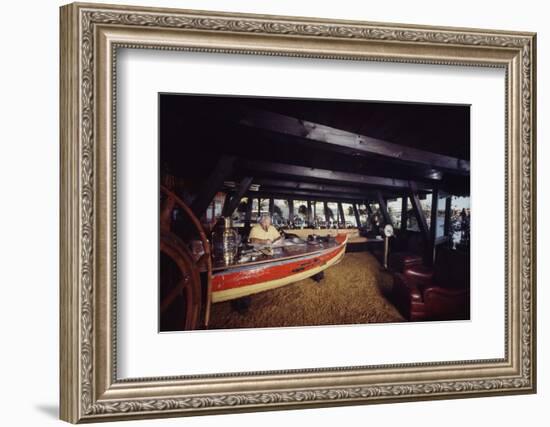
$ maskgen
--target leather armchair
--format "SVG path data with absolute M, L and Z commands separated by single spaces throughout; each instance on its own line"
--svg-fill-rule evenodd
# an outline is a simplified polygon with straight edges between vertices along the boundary
M 394 273 L 394 284 L 392 294 L 392 298 L 396 306 L 405 318 L 411 321 L 430 320 L 458 320 L 469 319 L 470 315 L 469 268 L 469 254 L 443 249 L 438 254 L 435 266 L 431 268 L 421 265 L 416 265 L 406 268 L 403 273 Z
M 388 269 L 395 272 L 403 272 L 410 267 L 422 264 L 423 259 L 422 255 L 424 252 L 424 245 L 422 237 L 420 233 L 407 231 L 395 238 L 395 241 L 391 242 L 390 253 L 388 257 Z

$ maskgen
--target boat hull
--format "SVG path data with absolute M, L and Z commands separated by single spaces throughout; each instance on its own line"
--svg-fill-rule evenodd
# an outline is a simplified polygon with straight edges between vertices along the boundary
M 348 236 L 337 236 L 338 245 L 318 252 L 287 260 L 277 260 L 273 262 L 251 267 L 244 267 L 215 274 L 212 279 L 212 302 L 215 303 L 243 297 L 284 286 L 313 276 L 338 263 L 344 255 Z

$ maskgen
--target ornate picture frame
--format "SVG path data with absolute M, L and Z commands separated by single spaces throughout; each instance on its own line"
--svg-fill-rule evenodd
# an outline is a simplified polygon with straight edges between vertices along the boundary
M 61 7 L 60 124 L 61 145 L 60 294 L 60 418 L 71 423 L 251 411 L 527 393 L 536 392 L 536 198 L 535 143 L 536 35 L 531 33 L 329 20 L 76 3 Z M 116 163 L 115 139 L 116 119 L 116 61 L 118 48 L 155 49 L 348 60 L 501 67 L 506 72 L 506 171 L 505 256 L 506 260 L 505 357 L 501 359 L 317 369 L 117 380 L 116 327 Z

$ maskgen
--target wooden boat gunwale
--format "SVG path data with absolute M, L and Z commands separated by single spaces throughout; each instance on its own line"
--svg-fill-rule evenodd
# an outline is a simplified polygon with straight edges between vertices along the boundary
M 264 260 L 260 263 L 237 264 L 213 274 L 212 281 L 212 299 L 213 303 L 239 298 L 290 284 L 312 276 L 324 270 L 340 261 L 345 253 L 348 236 L 340 233 L 336 238 L 341 240 L 336 245 L 315 251 L 288 257 Z M 261 278 L 277 272 L 277 269 L 285 274 L 275 275 L 268 280 Z M 313 262 L 306 268 L 298 265 L 309 260 Z M 291 270 L 293 274 L 286 274 L 293 265 L 297 266 L 297 270 Z M 223 278 L 234 277 L 227 283 L 223 283 Z M 242 278 L 244 285 L 239 283 Z M 253 280 L 257 278 L 257 283 Z
M 282 257 L 262 259 L 245 263 L 237 263 L 229 265 L 217 266 L 213 266 L 213 275 L 220 272 L 227 270 L 235 271 L 241 268 L 252 267 L 262 264 L 267 263 L 273 263 L 279 261 L 285 261 L 299 258 L 308 257 L 316 254 L 320 254 L 325 252 L 329 250 L 335 249 L 343 244 L 347 244 L 347 236 L 346 238 L 346 243 L 339 242 L 335 245 L 328 247 L 321 247 L 315 250 L 310 251 L 302 253 L 299 253 Z

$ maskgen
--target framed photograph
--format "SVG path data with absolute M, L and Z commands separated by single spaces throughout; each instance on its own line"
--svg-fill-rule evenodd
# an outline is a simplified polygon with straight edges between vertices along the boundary
M 75 3 L 61 8 L 61 216 L 60 351 L 61 419 L 74 423 L 84 422 L 527 393 L 536 392 L 536 330 L 535 33 L 435 27 Z

